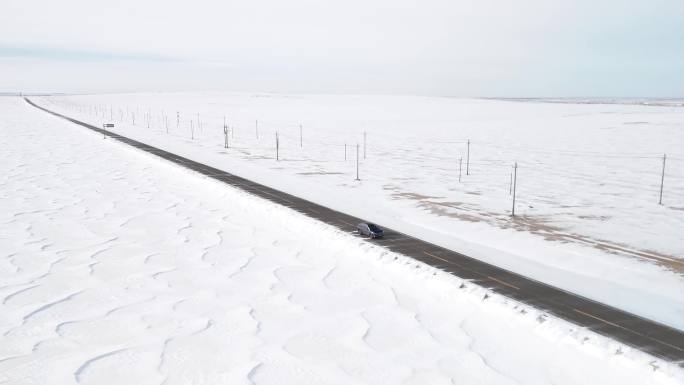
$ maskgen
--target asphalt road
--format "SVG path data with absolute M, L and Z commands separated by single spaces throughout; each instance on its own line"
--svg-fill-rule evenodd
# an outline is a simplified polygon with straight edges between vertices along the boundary
M 556 316 L 662 359 L 684 367 L 684 332 L 562 290 L 439 246 L 399 232 L 378 224 L 385 229 L 385 236 L 381 239 L 367 240 L 372 243 L 413 258 L 520 302 L 537 308 Z M 51 111 L 39 106 L 25 98 L 28 103 L 39 109 L 137 148 L 273 202 L 289 207 L 303 214 L 339 228 L 347 232 L 353 230 L 357 224 L 365 220 L 314 203 L 177 155 Z

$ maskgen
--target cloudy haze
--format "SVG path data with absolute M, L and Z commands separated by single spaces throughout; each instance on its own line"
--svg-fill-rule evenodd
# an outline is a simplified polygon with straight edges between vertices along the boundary
M 533 0 L 512 1 L 402 0 L 292 1 L 270 0 L 234 1 L 200 0 L 189 1 L 3 0 L 0 5 L 0 91 L 96 92 L 158 90 L 216 90 L 335 93 L 404 93 L 465 96 L 681 96 L 684 85 L 684 2 L 677 0 L 631 1 L 627 0 L 561 1 Z

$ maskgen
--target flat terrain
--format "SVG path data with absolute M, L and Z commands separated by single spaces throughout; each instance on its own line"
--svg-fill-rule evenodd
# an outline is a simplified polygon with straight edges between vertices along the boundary
M 229 94 L 218 93 L 145 93 L 141 94 L 56 96 L 35 99 L 44 105 L 99 127 L 105 122 L 114 122 L 116 133 L 344 213 L 378 222 L 426 241 L 611 306 L 684 330 L 684 282 L 683 265 L 684 193 L 684 108 L 673 105 L 554 103 L 395 96 Z M 511 166 L 517 161 L 517 217 L 511 218 Z M 668 153 L 662 206 L 658 202 L 663 153 Z M 356 180 L 356 143 L 359 147 L 360 181 Z M 228 130 L 229 148 L 225 149 L 224 120 Z M 279 160 L 276 160 L 276 132 L 279 140 Z
M 423 262 L 506 296 L 548 312 L 566 320 L 673 363 L 678 363 L 684 367 L 684 332 L 619 310 L 549 286 L 450 250 L 445 249 L 385 227 L 386 233 L 382 239 L 372 240 L 373 243 Z M 42 110 L 102 134 L 103 138 L 110 137 L 235 187 L 258 196 L 293 209 L 345 231 L 353 229 L 355 224 L 366 220 L 348 215 L 214 168 L 99 128 L 55 113 L 40 107 L 27 99 L 29 103 Z
M 389 253 L 297 213 L 216 182 L 48 115 L 41 114 L 17 98 L 6 98 L 2 102 L 2 171 L 0 287 L 0 375 L 5 383 L 222 383 L 481 383 L 494 384 L 531 383 L 607 383 L 624 384 L 675 383 L 681 379 L 681 370 L 530 308 L 514 304 L 485 291 L 432 268 Z

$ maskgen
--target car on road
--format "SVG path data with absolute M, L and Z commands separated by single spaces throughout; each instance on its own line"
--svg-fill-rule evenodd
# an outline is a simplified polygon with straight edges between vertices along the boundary
M 372 240 L 372 238 L 376 238 L 383 237 L 384 233 L 383 229 L 376 225 L 372 223 L 361 223 L 357 225 L 357 230 L 360 235 L 365 236 L 369 236 Z

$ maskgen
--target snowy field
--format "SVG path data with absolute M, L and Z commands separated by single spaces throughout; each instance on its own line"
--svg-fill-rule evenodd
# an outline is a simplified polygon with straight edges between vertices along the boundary
M 675 100 L 659 106 L 644 106 L 644 101 L 615 104 L 593 104 L 586 101 L 556 103 L 393 96 L 328 96 L 241 94 L 166 94 L 87 95 L 42 97 L 34 100 L 48 107 L 96 124 L 114 122 L 119 133 L 360 217 L 364 217 L 573 292 L 679 328 L 684 329 L 684 211 L 684 109 Z M 511 181 L 513 163 L 517 161 L 516 218 L 511 220 Z M 662 205 L 658 205 L 663 153 L 667 154 Z M 360 144 L 360 181 L 356 181 L 356 143 Z M 228 127 L 228 149 L 224 149 L 224 118 Z M 279 139 L 279 162 L 276 158 L 276 131 Z M 467 168 L 467 140 L 470 144 L 470 161 Z
M 275 204 L 255 198 L 41 112 L 17 98 L 0 98 L 0 172 L 0 383 L 5 384 L 380 384 L 583 384 L 675 384 L 684 379 L 682 370 L 497 296 L 483 299 L 483 290 L 471 285 L 461 288 L 458 279 L 386 252 Z

